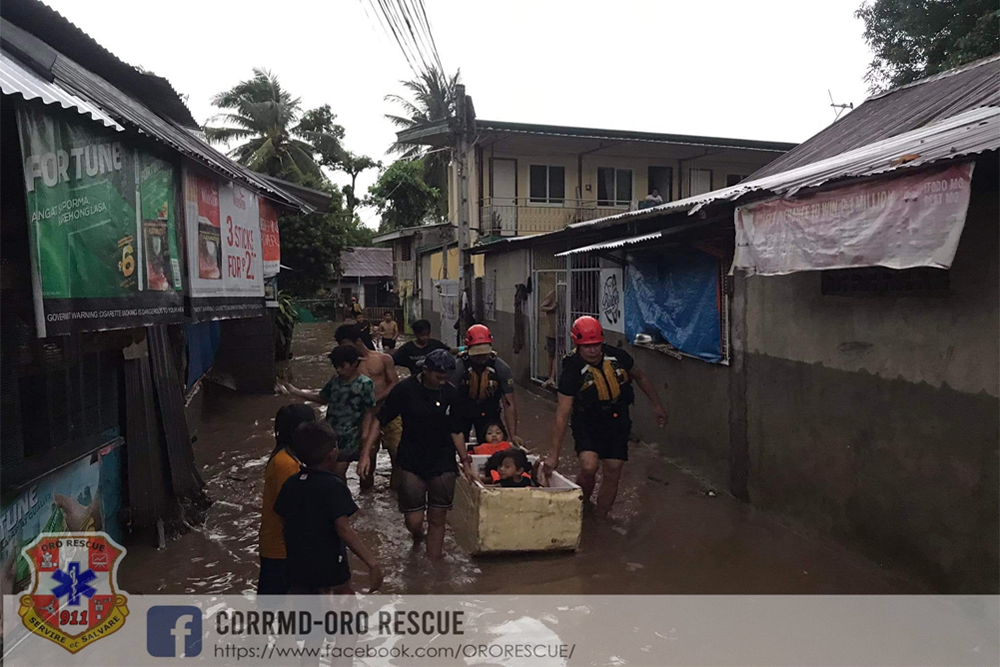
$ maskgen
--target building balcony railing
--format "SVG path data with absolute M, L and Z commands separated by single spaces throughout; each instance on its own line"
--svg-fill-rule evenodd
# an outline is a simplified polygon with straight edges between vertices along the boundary
M 483 236 L 511 236 L 556 231 L 574 223 L 592 220 L 635 209 L 638 204 L 634 201 L 621 201 L 618 205 L 600 204 L 593 200 L 575 200 L 567 199 L 547 202 L 529 199 L 497 198 L 487 198 L 480 201 L 479 230 Z

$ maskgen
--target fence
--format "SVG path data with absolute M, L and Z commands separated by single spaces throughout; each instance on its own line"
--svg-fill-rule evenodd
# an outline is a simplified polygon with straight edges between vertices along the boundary
M 547 204 L 535 203 L 530 200 L 505 198 L 501 199 L 488 199 L 481 200 L 480 211 L 480 230 L 483 235 L 509 235 L 555 231 L 573 223 L 598 219 L 620 213 L 631 208 L 635 208 L 634 202 L 628 207 L 616 207 L 598 206 L 596 201 L 586 200 L 564 200 L 558 203 Z

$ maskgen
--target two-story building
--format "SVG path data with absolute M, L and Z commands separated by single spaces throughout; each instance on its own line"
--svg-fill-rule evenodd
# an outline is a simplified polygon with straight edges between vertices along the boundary
M 795 144 L 778 142 L 477 120 L 475 141 L 471 144 L 467 161 L 470 166 L 470 226 L 481 237 L 526 235 L 558 230 L 572 223 L 595 219 L 640 207 L 655 188 L 664 202 L 698 194 L 736 183 L 793 148 Z M 398 133 L 398 141 L 445 148 L 453 139 L 447 122 Z M 457 187 L 449 187 L 449 218 L 456 222 L 458 210 Z
M 465 162 L 469 165 L 469 197 L 467 203 L 473 244 L 499 237 L 520 237 L 561 230 L 569 225 L 712 191 L 738 182 L 795 147 L 793 143 L 478 120 Z M 450 295 L 457 294 L 458 252 L 454 226 L 459 220 L 458 175 L 452 167 L 449 185 L 449 226 L 450 241 L 422 245 L 433 254 L 429 261 L 421 261 L 419 250 L 413 256 L 417 296 L 407 317 L 415 317 L 418 305 L 422 316 L 441 326 L 441 334 L 451 340 L 454 310 Z M 515 282 L 500 284 L 495 277 L 484 272 L 480 257 L 475 258 L 477 283 L 476 312 L 488 313 L 499 299 L 513 300 Z M 397 133 L 398 141 L 442 149 L 450 146 L 454 136 L 448 121 Z M 534 286 L 544 294 L 557 289 L 557 273 L 542 273 L 545 283 Z M 395 242 L 402 253 L 408 230 L 376 238 L 376 242 Z M 535 268 L 565 269 L 565 259 L 551 258 L 551 266 Z M 396 274 L 402 291 L 404 278 Z M 526 282 L 527 274 L 516 282 Z

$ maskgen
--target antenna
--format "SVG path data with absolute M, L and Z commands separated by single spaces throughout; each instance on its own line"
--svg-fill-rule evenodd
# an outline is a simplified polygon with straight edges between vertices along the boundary
M 834 102 L 832 95 L 832 91 L 828 88 L 828 95 L 829 95 L 831 104 L 829 105 L 834 109 L 835 117 L 835 121 L 847 110 L 853 110 L 853 103 L 843 104 L 838 104 Z

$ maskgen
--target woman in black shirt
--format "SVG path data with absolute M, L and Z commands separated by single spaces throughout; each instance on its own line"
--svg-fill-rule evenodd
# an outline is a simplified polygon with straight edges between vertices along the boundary
M 447 512 L 452 506 L 457 469 L 456 451 L 468 478 L 474 479 L 469 455 L 466 450 L 457 403 L 459 399 L 457 389 L 447 381 L 455 367 L 455 360 L 447 350 L 436 350 L 427 355 L 420 373 L 405 379 L 395 386 L 386 399 L 378 418 L 383 425 L 401 416 L 403 429 L 396 460 L 400 473 L 398 495 L 406 526 L 416 542 L 425 538 L 423 525 L 425 511 L 427 516 L 427 556 L 433 560 L 442 556 Z M 365 443 L 359 464 L 359 474 L 363 479 L 371 465 L 370 455 L 380 430 L 372 429 Z

